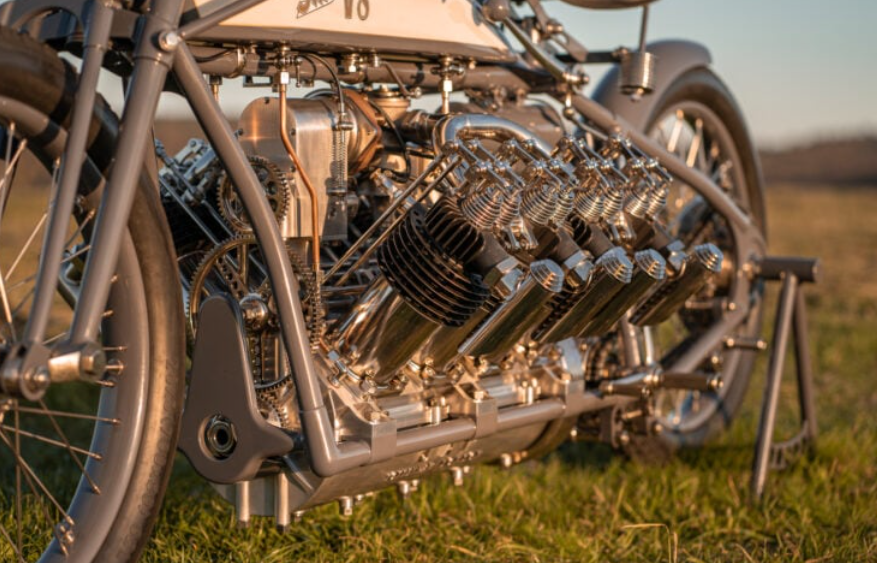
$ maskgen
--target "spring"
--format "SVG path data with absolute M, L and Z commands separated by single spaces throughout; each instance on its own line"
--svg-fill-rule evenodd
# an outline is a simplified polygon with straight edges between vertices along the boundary
M 603 186 L 602 192 L 603 194 L 603 218 L 608 221 L 612 221 L 622 210 L 624 203 L 624 192 L 621 186 L 609 184 Z
M 459 207 L 464 217 L 473 225 L 480 230 L 490 230 L 494 228 L 500 219 L 504 202 L 504 198 L 502 193 L 492 188 L 488 188 L 487 190 L 476 193 L 471 193 L 463 198 L 460 202 Z
M 543 226 L 549 225 L 554 219 L 559 205 L 558 194 L 554 187 L 546 183 L 539 183 L 524 193 L 521 206 L 522 215 L 532 223 Z
M 515 192 L 505 196 L 498 221 L 499 228 L 505 228 L 510 226 L 520 217 L 521 211 L 521 197 L 519 193 Z
M 650 217 L 654 217 L 661 213 L 666 206 L 669 192 L 669 188 L 665 183 L 652 190 L 652 197 L 648 209 L 648 213 Z
M 554 224 L 562 224 L 573 211 L 575 203 L 575 193 L 570 190 L 564 190 L 559 194 L 556 208 L 553 220 Z
M 576 193 L 574 205 L 575 211 L 582 220 L 588 223 L 596 223 L 603 215 L 603 196 L 595 190 L 591 189 L 583 189 Z

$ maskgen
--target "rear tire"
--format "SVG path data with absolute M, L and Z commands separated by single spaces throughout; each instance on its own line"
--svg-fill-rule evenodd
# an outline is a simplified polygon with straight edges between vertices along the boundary
M 731 154 L 740 169 L 730 174 L 734 181 L 728 192 L 756 223 L 762 235 L 766 237 L 766 221 L 763 184 L 758 158 L 741 112 L 728 89 L 714 73 L 706 68 L 696 68 L 683 74 L 664 91 L 647 123 L 646 132 L 654 138 L 659 138 L 662 121 L 674 117 L 678 120 L 683 107 L 703 108 L 702 131 L 707 131 L 710 126 L 703 123 L 713 119 L 713 135 L 727 145 L 722 148 Z M 726 366 L 733 366 L 723 374 L 724 388 L 713 398 L 712 413 L 692 425 L 676 424 L 664 424 L 665 431 L 658 437 L 635 436 L 624 450 L 634 459 L 651 462 L 662 462 L 668 460 L 673 451 L 681 447 L 699 447 L 725 430 L 737 415 L 747 390 L 756 355 L 753 351 L 731 350 L 718 353 Z M 749 289 L 753 305 L 748 317 L 736 332 L 738 336 L 757 337 L 761 331 L 761 307 L 762 287 L 754 286 Z M 735 273 L 741 264 L 734 264 Z M 689 114 L 684 119 L 694 121 Z M 723 248 L 727 256 L 729 249 Z

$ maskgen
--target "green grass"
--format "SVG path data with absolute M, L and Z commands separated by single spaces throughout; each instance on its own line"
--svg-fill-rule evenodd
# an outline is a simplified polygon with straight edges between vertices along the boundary
M 644 561 L 776 561 L 877 561 L 877 296 L 877 192 L 779 186 L 769 191 L 771 249 L 776 253 L 818 255 L 824 258 L 825 283 L 808 289 L 820 435 L 816 452 L 785 472 L 771 474 L 764 503 L 751 504 L 747 489 L 764 367 L 762 360 L 739 420 L 725 436 L 704 450 L 683 452 L 666 467 L 648 467 L 629 462 L 598 446 L 570 445 L 545 458 L 505 471 L 493 466 L 477 467 L 462 488 L 453 488 L 447 475 L 428 478 L 406 502 L 389 490 L 363 502 L 351 517 L 342 519 L 334 505 L 309 512 L 285 534 L 276 532 L 271 519 L 255 519 L 249 530 L 236 530 L 233 510 L 182 462 L 178 462 L 162 514 L 143 560 L 153 562 L 236 561 Z M 787 435 L 794 428 L 795 392 L 788 366 L 779 429 Z
M 841 190 L 776 186 L 769 193 L 770 242 L 773 253 L 815 255 L 824 258 L 825 283 L 808 289 L 820 435 L 817 451 L 785 472 L 771 474 L 764 503 L 754 505 L 747 494 L 752 451 L 765 365 L 761 361 L 739 420 L 726 435 L 704 450 L 683 452 L 665 467 L 638 466 L 596 445 L 570 444 L 549 456 L 505 471 L 493 466 L 476 467 L 461 488 L 452 487 L 448 476 L 431 477 L 404 503 L 393 491 L 380 492 L 357 507 L 352 517 L 342 519 L 334 505 L 312 510 L 286 534 L 277 533 L 270 518 L 256 518 L 248 530 L 236 530 L 234 512 L 182 459 L 178 460 L 163 510 L 143 560 L 148 562 L 433 561 L 660 561 L 857 562 L 877 560 L 877 285 L 877 190 Z M 784 391 L 779 433 L 788 435 L 795 429 L 795 391 L 789 365 Z M 0 248 L 0 262 L 5 272 L 27 232 L 8 223 L 2 228 L 15 230 L 16 243 Z M 23 201 L 32 220 L 38 218 L 46 198 Z M 36 266 L 35 252 L 25 258 L 22 272 Z M 70 316 L 60 313 L 59 325 Z M 776 303 L 773 289 L 768 304 Z

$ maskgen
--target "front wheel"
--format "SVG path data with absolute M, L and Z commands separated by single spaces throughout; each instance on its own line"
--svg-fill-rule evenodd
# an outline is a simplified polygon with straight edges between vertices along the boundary
M 167 484 L 174 455 L 183 396 L 185 351 L 180 292 L 168 230 L 155 189 L 144 180 L 138 189 L 98 337 L 109 358 L 107 373 L 93 384 L 80 381 L 51 384 L 44 398 L 34 401 L 0 397 L 0 561 L 84 561 L 118 562 L 136 560 L 147 541 Z M 25 36 L 0 27 L 0 353 L 18 343 L 31 312 L 42 239 L 57 186 L 59 165 L 76 79 L 75 73 L 53 51 Z M 84 265 L 91 247 L 94 222 L 118 124 L 102 99 L 95 109 L 89 152 L 70 229 L 57 293 L 52 305 L 46 344 L 65 339 L 81 285 Z
M 708 68 L 698 68 L 683 74 L 662 94 L 646 130 L 648 135 L 692 167 L 702 171 L 722 188 L 753 220 L 764 236 L 766 222 L 763 189 L 758 160 L 741 113 L 728 89 Z M 642 335 L 647 357 L 667 367 L 676 352 L 683 349 L 725 313 L 731 295 L 748 294 L 752 309 L 733 335 L 739 340 L 758 338 L 761 330 L 761 287 L 736 274 L 743 264 L 728 224 L 689 186 L 675 182 L 672 187 L 663 219 L 674 235 L 690 246 L 706 242 L 716 242 L 725 256 L 720 274 L 671 319 L 657 326 L 647 327 Z M 717 349 L 701 367 L 701 371 L 722 376 L 723 386 L 716 392 L 660 391 L 656 397 L 658 418 L 664 430 L 660 438 L 640 438 L 631 444 L 630 453 L 639 458 L 663 458 L 670 450 L 683 446 L 700 446 L 726 428 L 737 414 L 748 386 L 755 356 L 754 351 L 737 349 Z

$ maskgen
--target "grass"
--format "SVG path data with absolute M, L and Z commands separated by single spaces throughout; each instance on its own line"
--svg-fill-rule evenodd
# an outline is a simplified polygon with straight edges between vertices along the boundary
M 817 451 L 785 472 L 771 474 L 764 503 L 752 504 L 747 489 L 765 365 L 761 361 L 739 420 L 726 435 L 704 450 L 683 452 L 664 468 L 633 464 L 600 446 L 569 445 L 545 458 L 505 471 L 493 466 L 476 467 L 461 488 L 452 487 L 448 476 L 428 477 L 406 502 L 391 491 L 382 492 L 357 507 L 352 517 L 342 518 L 334 505 L 312 510 L 286 534 L 277 533 L 271 519 L 257 518 L 248 530 L 237 530 L 232 509 L 179 458 L 159 521 L 143 558 L 145 562 L 434 561 L 530 561 L 757 562 L 877 561 L 877 293 L 877 190 L 774 186 L 768 193 L 771 250 L 776 254 L 821 255 L 826 279 L 821 286 L 807 288 L 820 434 Z M 789 435 L 794 429 L 794 391 L 789 367 L 784 390 L 779 432 Z M 4 270 L 12 258 L 13 245 L 0 250 Z M 36 264 L 36 255 L 25 259 Z
M 242 561 L 286 562 L 291 561 L 644 561 L 854 562 L 877 561 L 877 285 L 877 221 L 869 211 L 877 210 L 877 191 L 776 185 L 768 194 L 771 248 L 774 253 L 816 255 L 824 259 L 825 283 L 808 291 L 820 434 L 817 451 L 785 472 L 771 474 L 764 503 L 752 504 L 747 491 L 764 367 L 762 360 L 739 419 L 727 434 L 704 450 L 683 452 L 665 467 L 638 466 L 598 446 L 570 445 L 545 458 L 505 471 L 493 466 L 477 467 L 461 488 L 453 488 L 447 475 L 428 478 L 406 502 L 387 490 L 366 501 L 346 519 L 331 505 L 310 512 L 286 534 L 277 533 L 271 519 L 256 519 L 248 530 L 236 530 L 233 510 L 181 461 L 177 464 L 162 514 L 143 560 L 150 562 Z M 791 368 L 787 367 L 779 429 L 787 435 L 794 429 L 795 407 Z

